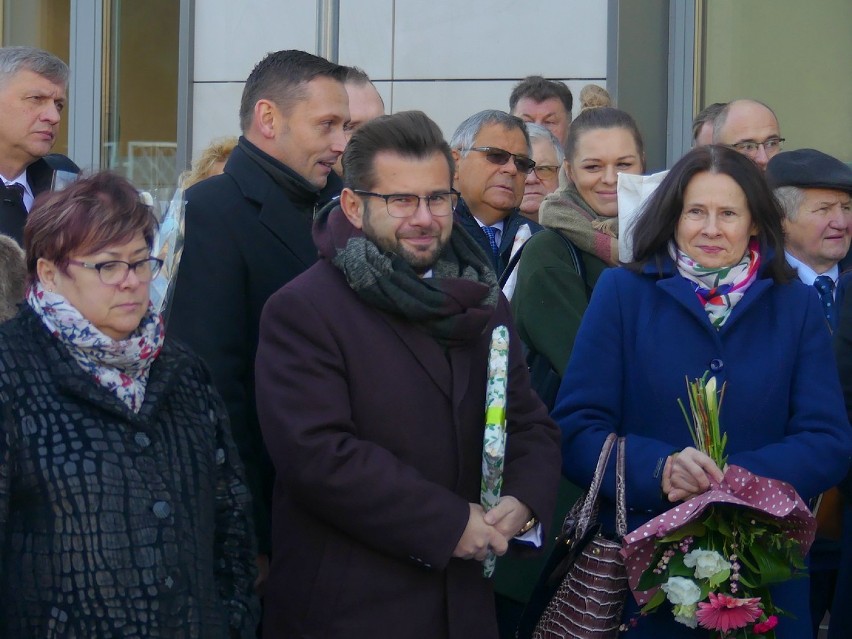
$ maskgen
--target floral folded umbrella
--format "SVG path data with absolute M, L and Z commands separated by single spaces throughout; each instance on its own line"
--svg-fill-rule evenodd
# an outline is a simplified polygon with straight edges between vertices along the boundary
M 509 334 L 506 326 L 500 325 L 493 329 L 489 354 L 482 464 L 481 491 L 481 505 L 487 511 L 499 504 L 502 486 L 506 441 L 506 402 L 508 375 Z M 483 576 L 492 577 L 496 563 L 496 556 L 490 552 L 483 565 Z

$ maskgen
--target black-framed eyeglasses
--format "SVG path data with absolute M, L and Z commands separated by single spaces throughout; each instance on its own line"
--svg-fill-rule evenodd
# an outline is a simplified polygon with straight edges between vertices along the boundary
M 96 263 L 92 263 L 71 259 L 67 261 L 72 264 L 97 271 L 101 282 L 106 285 L 119 285 L 125 281 L 129 273 L 132 269 L 141 283 L 148 283 L 156 276 L 163 264 L 163 260 L 155 257 L 149 257 L 132 263 L 119 260 L 113 260 Z
M 385 201 L 388 214 L 395 218 L 406 218 L 415 214 L 419 207 L 421 199 L 425 203 L 432 216 L 441 217 L 452 214 L 457 204 L 460 193 L 452 189 L 445 192 L 439 192 L 421 196 L 413 194 L 396 193 L 392 194 L 384 194 L 359 190 L 353 190 L 357 195 L 381 198 Z
M 463 151 L 477 151 L 485 154 L 486 160 L 493 164 L 500 165 L 504 165 L 508 162 L 510 158 L 514 161 L 514 164 L 518 171 L 527 175 L 535 168 L 536 164 L 532 159 L 526 156 L 512 153 L 498 147 L 484 146 L 486 147 L 471 147 L 467 149 L 463 149 Z
M 748 156 L 753 156 L 757 154 L 761 146 L 768 157 L 782 150 L 786 138 L 775 137 L 771 137 L 761 142 L 748 140 L 731 145 L 737 151 Z
M 538 178 L 538 179 L 542 181 L 555 178 L 560 167 L 557 165 L 540 165 L 536 164 L 533 169 L 533 171 Z

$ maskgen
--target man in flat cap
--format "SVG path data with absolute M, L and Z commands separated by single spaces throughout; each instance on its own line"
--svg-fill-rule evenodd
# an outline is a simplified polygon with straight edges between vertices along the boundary
M 786 259 L 804 283 L 815 287 L 822 303 L 828 326 L 833 333 L 838 327 L 839 312 L 844 291 L 852 274 L 841 275 L 840 262 L 849 250 L 852 237 L 852 206 L 849 201 L 852 190 L 852 169 L 838 159 L 814 149 L 801 149 L 777 154 L 768 162 L 766 174 L 784 213 L 785 247 Z M 815 638 L 825 613 L 830 610 L 833 624 L 836 616 L 832 601 L 839 602 L 834 593 L 842 545 L 836 541 L 818 537 L 810 552 L 811 577 L 810 602 Z M 852 544 L 852 531 L 845 531 L 846 536 Z
M 840 277 L 839 263 L 848 253 L 852 236 L 852 211 L 850 207 L 850 194 L 852 190 L 852 169 L 838 159 L 812 148 L 780 153 L 773 157 L 767 165 L 767 177 L 781 205 L 784 215 L 785 244 L 787 261 L 798 273 L 800 279 L 806 284 L 815 286 L 820 294 L 827 320 L 832 330 L 837 327 L 838 312 L 844 287 Z

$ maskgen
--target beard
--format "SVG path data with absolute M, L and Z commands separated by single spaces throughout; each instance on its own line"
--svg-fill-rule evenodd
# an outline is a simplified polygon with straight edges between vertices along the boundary
M 417 273 L 421 275 L 433 268 L 449 241 L 449 236 L 442 238 L 441 227 L 417 230 L 419 229 L 413 228 L 403 232 L 398 231 L 392 236 L 382 235 L 377 232 L 371 221 L 371 212 L 368 207 L 364 213 L 362 227 L 365 237 L 376 245 L 383 253 L 396 255 L 402 258 Z M 419 249 L 410 249 L 402 243 L 403 238 L 430 237 L 435 240 L 430 246 Z

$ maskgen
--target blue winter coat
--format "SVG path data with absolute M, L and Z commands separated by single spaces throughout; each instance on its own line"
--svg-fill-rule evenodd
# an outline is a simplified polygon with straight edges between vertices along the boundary
M 685 378 L 696 379 L 709 369 L 726 388 L 720 421 L 728 434 L 729 463 L 739 465 L 757 474 L 790 482 L 805 500 L 836 484 L 844 476 L 852 449 L 852 430 L 847 419 L 826 324 L 816 294 L 799 281 L 779 285 L 762 271 L 718 332 L 710 323 L 690 283 L 679 275 L 672 261 L 666 255 L 639 274 L 621 267 L 602 273 L 577 336 L 553 415 L 563 431 L 563 474 L 572 482 L 588 486 L 602 442 L 610 431 L 626 435 L 628 530 L 634 529 L 670 507 L 661 492 L 661 473 L 666 458 L 673 452 L 693 444 L 676 399 L 686 400 Z M 810 636 L 807 578 L 786 583 L 774 592 L 775 603 L 795 615 L 797 619 L 781 618 L 777 638 Z M 629 632 L 632 637 L 707 637 L 707 631 L 693 630 L 675 622 L 665 606 Z M 611 526 L 614 475 L 611 463 L 601 493 L 606 502 L 601 514 L 605 524 Z M 636 616 L 636 607 L 631 596 L 624 617 Z

